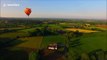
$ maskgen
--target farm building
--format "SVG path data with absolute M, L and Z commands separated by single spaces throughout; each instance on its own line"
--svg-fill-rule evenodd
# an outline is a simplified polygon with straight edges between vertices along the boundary
M 57 50 L 57 44 L 55 43 L 53 44 L 49 44 L 48 47 L 49 50 Z
M 54 44 L 49 44 L 48 47 L 49 50 L 57 50 L 61 48 L 64 48 L 66 46 L 64 44 L 60 43 L 52 43 Z

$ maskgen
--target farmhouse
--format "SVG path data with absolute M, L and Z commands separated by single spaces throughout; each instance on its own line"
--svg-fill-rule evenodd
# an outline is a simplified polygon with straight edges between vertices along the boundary
M 90 27 L 92 25 L 88 24 L 85 24 L 86 27 Z
M 57 50 L 57 44 L 55 43 L 51 44 L 49 44 L 48 47 L 49 50 Z
M 48 50 L 56 50 L 67 47 L 63 44 L 61 43 L 52 43 L 54 44 L 49 44 L 48 46 Z

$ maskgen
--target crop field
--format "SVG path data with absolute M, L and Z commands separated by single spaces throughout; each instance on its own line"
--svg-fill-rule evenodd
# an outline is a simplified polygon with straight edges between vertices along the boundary
M 42 36 L 37 36 L 39 37 L 31 37 L 19 38 L 19 40 L 26 41 L 22 43 L 15 46 L 15 47 L 24 48 L 32 49 L 37 50 L 35 49 L 40 49 L 40 46 L 42 42 L 43 38 Z
M 97 27 L 103 28 L 107 29 L 107 25 L 97 25 Z
M 71 28 L 66 28 L 68 29 L 64 29 L 66 30 L 75 32 L 76 31 L 82 32 L 83 33 L 87 33 L 98 32 L 98 31 L 89 30 L 83 29 Z

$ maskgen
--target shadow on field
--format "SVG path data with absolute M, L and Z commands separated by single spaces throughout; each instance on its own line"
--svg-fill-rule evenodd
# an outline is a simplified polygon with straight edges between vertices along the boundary
M 98 49 L 91 52 L 87 53 L 82 53 L 81 56 L 76 60 L 107 60 L 107 51 L 105 51 L 102 49 Z
M 67 49 L 66 47 L 63 51 L 59 51 L 55 50 L 57 51 L 45 49 L 39 50 L 38 56 L 38 60 L 66 60 L 67 52 L 68 52 Z
M 28 56 L 29 56 L 27 52 L 21 50 L 17 51 L 11 51 L 3 49 L 4 50 L 0 50 L 0 60 L 28 60 L 29 59 Z
M 26 41 L 17 40 L 17 39 L 4 38 L 0 38 L 0 60 L 28 60 L 29 59 L 28 56 L 29 56 L 27 52 L 23 50 L 17 50 L 13 51 L 9 50 L 10 49 L 6 47 L 11 47 L 24 42 Z
M 6 38 L 0 38 L 0 49 L 4 49 L 5 48 L 14 46 L 24 42 L 27 42 L 25 41 L 20 40 L 16 39 Z

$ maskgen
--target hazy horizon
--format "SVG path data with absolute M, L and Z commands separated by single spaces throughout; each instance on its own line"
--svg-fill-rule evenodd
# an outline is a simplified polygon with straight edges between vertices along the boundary
M 32 12 L 30 16 L 28 17 L 31 18 L 66 18 L 70 19 L 74 18 L 79 19 L 107 19 L 106 14 L 106 0 L 70 0 L 72 1 L 68 0 L 43 0 L 45 1 L 41 0 L 25 0 L 27 1 L 23 0 L 1 0 L 1 17 L 5 17 L 18 18 L 28 18 L 26 14 L 24 13 L 24 9 L 28 7 L 32 9 Z M 17 6 L 5 6 L 3 5 L 8 5 L 6 4 L 20 4 Z

